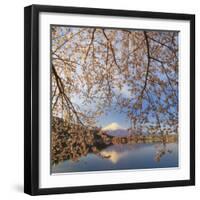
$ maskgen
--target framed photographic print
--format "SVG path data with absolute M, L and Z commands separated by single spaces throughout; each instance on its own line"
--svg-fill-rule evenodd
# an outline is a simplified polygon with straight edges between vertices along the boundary
M 25 8 L 25 84 L 24 151 L 24 192 L 32 195 L 83 192 L 148 188 L 194 185 L 195 181 L 195 16 L 190 14 L 182 14 L 102 9 L 90 8 L 33 5 Z

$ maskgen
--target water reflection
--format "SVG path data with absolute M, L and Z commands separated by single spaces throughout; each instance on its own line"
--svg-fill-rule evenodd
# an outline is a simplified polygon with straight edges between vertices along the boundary
M 111 151 L 105 150 L 106 151 L 102 151 L 101 154 L 102 155 L 107 158 L 113 163 L 115 164 L 116 163 L 123 157 L 127 155 L 126 154 L 129 152 L 125 152 L 119 153 L 115 151 Z
M 82 127 L 77 126 L 72 129 L 57 121 L 52 125 L 52 149 L 51 153 L 52 165 L 52 173 L 78 172 L 85 171 L 113 170 L 128 169 L 138 169 L 155 168 L 178 167 L 178 144 L 175 136 L 160 137 L 158 136 L 151 136 L 129 135 L 125 137 L 118 137 L 110 136 L 98 129 L 85 129 Z
M 97 154 L 91 153 L 81 157 L 77 163 L 71 160 L 66 160 L 52 167 L 52 172 L 55 173 L 76 172 L 87 171 L 112 170 L 135 169 L 160 168 L 178 167 L 178 144 L 174 143 L 164 144 L 159 143 L 155 144 L 134 144 L 112 145 L 101 151 Z
M 166 145 L 164 142 L 164 144 L 156 145 L 155 148 L 156 146 L 155 161 L 160 162 L 161 159 L 164 155 L 173 153 L 173 150 L 168 147 L 170 145 Z

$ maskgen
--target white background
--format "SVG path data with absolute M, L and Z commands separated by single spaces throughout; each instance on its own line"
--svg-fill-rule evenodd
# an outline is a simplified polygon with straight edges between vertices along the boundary
M 1 115 L 0 122 L 1 126 L 0 153 L 1 164 L 0 165 L 0 199 L 19 199 L 21 200 L 34 198 L 23 193 L 23 7 L 33 3 L 38 4 L 45 4 L 77 6 L 122 9 L 140 10 L 170 12 L 195 13 L 196 15 L 196 20 L 198 23 L 200 16 L 200 7 L 198 4 L 198 0 L 181 1 L 169 0 L 165 1 L 155 0 L 125 0 L 121 1 L 113 0 L 70 0 L 53 0 L 49 1 L 41 0 L 29 1 L 15 0 L 6 0 L 1 2 L 0 23 L 1 27 L 0 32 L 0 53 L 1 57 L 0 74 L 0 111 Z M 199 134 L 200 130 L 200 123 L 198 122 L 200 119 L 200 103 L 196 104 L 196 110 L 198 113 L 196 116 L 196 139 L 198 146 L 196 144 L 196 167 L 197 171 L 196 176 L 196 186 L 155 189 L 137 190 L 79 194 L 57 195 L 35 197 L 38 199 L 84 199 L 91 200 L 95 198 L 95 200 L 112 198 L 119 199 L 125 198 L 130 199 L 148 199 L 161 200 L 176 199 L 196 199 L 200 194 L 200 138 Z M 197 55 L 200 53 L 199 38 L 197 38 L 196 41 L 196 66 L 200 66 L 200 62 Z M 196 86 L 200 85 L 200 77 L 197 76 L 200 74 L 200 68 L 196 67 Z M 196 103 L 200 101 L 200 88 L 197 87 L 196 92 Z M 200 27 L 197 27 L 196 36 L 200 35 Z

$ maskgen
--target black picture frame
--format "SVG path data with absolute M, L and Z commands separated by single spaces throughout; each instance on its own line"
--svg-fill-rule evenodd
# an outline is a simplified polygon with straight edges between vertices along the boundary
M 195 185 L 195 15 L 187 14 L 164 13 L 158 12 L 129 11 L 125 10 L 116 10 L 92 8 L 72 7 L 55 6 L 37 5 L 32 5 L 24 8 L 24 14 L 24 87 L 24 192 L 31 195 L 38 195 L 55 194 L 66 193 L 89 192 L 101 191 L 118 190 L 135 189 L 180 186 Z M 178 20 L 188 20 L 190 24 L 190 67 L 190 92 L 190 180 L 185 180 L 137 183 L 119 184 L 99 185 L 74 187 L 50 188 L 39 188 L 39 108 L 39 85 L 40 87 L 39 78 L 39 15 L 41 12 L 58 13 L 67 13 L 86 14 L 95 15 L 114 16 L 133 17 Z

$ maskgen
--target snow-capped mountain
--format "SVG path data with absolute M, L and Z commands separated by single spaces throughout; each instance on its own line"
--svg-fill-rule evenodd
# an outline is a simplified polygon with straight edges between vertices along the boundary
M 102 131 L 104 131 L 108 134 L 112 136 L 124 136 L 128 135 L 128 131 L 124 128 L 120 126 L 120 125 L 115 122 L 112 123 L 108 125 L 103 128 L 102 127 Z
M 122 129 L 124 128 L 120 127 L 120 125 L 115 122 L 112 123 L 108 125 L 101 129 L 104 131 L 112 131 L 120 129 Z

